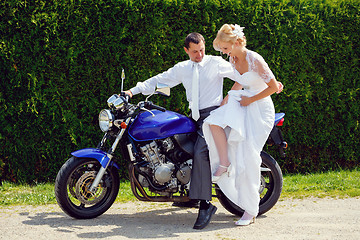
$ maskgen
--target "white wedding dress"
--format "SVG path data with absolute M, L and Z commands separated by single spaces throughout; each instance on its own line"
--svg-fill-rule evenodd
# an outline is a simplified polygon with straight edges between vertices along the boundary
M 258 216 L 260 198 L 259 194 L 260 182 L 260 170 L 261 160 L 260 153 L 273 127 L 275 115 L 274 106 L 270 96 L 256 101 L 245 107 L 240 105 L 239 101 L 242 96 L 254 96 L 268 87 L 266 83 L 275 78 L 268 66 L 261 56 L 253 51 L 247 50 L 247 54 L 246 59 L 249 65 L 248 73 L 241 74 L 236 71 L 235 80 L 243 86 L 244 90 L 232 90 L 228 92 L 228 103 L 211 112 L 209 117 L 205 119 L 203 126 L 203 131 L 205 139 L 208 144 L 212 174 L 216 171 L 219 166 L 219 158 L 218 154 L 209 125 L 218 125 L 225 129 L 228 141 L 228 154 L 229 160 L 233 166 L 229 175 L 225 174 L 216 182 L 222 191 L 232 202 L 236 204 L 252 216 Z

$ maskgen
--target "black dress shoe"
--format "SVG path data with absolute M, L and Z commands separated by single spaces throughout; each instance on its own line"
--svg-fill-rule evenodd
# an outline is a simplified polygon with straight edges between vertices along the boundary
M 210 205 L 208 209 L 200 209 L 199 212 L 198 217 L 193 227 L 193 229 L 202 229 L 206 227 L 209 223 L 213 214 L 216 212 L 217 208 L 216 206 L 215 206 L 210 203 Z
M 199 200 L 192 200 L 194 199 L 191 200 L 187 202 L 174 202 L 172 205 L 172 206 L 177 207 L 192 208 L 199 208 Z

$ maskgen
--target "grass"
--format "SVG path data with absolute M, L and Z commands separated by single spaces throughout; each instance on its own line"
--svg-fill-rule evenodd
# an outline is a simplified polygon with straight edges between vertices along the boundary
M 307 175 L 290 175 L 284 177 L 284 184 L 283 188 L 282 197 L 296 198 L 315 197 L 331 197 L 335 198 L 354 197 L 360 197 L 360 171 L 357 169 L 350 171 L 333 171 L 324 173 L 320 173 Z
M 56 203 L 54 192 L 54 184 L 46 183 L 48 184 L 38 184 L 34 186 L 24 185 L 20 185 L 4 182 L 0 187 L 0 206 L 15 205 L 27 204 L 30 205 L 36 205 L 51 204 Z
M 25 184 L 22 185 L 5 182 L 0 186 L 0 206 L 19 205 L 37 205 L 52 204 L 56 204 L 56 200 L 54 190 L 54 183 L 37 184 L 32 186 Z M 135 201 L 136 199 L 132 194 L 130 186 L 130 182 L 121 182 L 119 192 L 116 202 L 120 202 Z
M 356 169 L 351 171 L 334 171 L 330 172 L 304 175 L 288 175 L 284 176 L 284 183 L 281 198 L 291 198 L 326 197 L 337 198 L 360 197 L 360 171 Z M 32 186 L 24 184 L 25 185 L 20 185 L 4 182 L 0 187 L 0 206 L 23 205 L 35 205 L 56 204 L 56 201 L 54 193 L 54 183 L 38 184 Z M 131 191 L 129 182 L 122 182 L 116 202 L 121 202 L 134 201 L 136 200 Z

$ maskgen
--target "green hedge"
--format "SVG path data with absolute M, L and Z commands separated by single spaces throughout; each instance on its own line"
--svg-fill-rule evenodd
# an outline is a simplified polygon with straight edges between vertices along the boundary
M 111 94 L 120 92 L 120 76 L 122 67 L 126 72 L 125 89 L 130 88 L 138 81 L 142 81 L 169 68 L 177 62 L 188 58 L 183 49 L 183 40 L 188 33 L 196 31 L 205 35 L 208 54 L 219 54 L 212 49 L 212 41 L 221 25 L 225 23 L 237 23 L 244 27 L 248 42 L 248 48 L 258 52 L 263 56 L 279 80 L 285 84 L 285 90 L 279 95 L 273 96 L 276 110 L 286 112 L 286 120 L 282 130 L 289 145 L 286 160 L 277 159 L 284 172 L 298 172 L 302 173 L 358 166 L 360 154 L 357 148 L 359 141 L 359 59 L 360 5 L 358 1 L 294 0 L 223 0 L 107 0 L 36 0 L 32 1 L 6 0 L 0 2 L 0 72 L 1 76 L 0 109 L 0 120 L 2 124 L 0 131 L 0 180 L 27 182 L 52 181 L 64 161 L 77 149 L 96 146 L 102 136 L 97 123 L 98 112 L 106 107 L 106 100 Z M 179 86 L 172 90 L 171 98 L 157 97 L 153 98 L 160 104 L 172 110 L 187 114 L 188 110 L 183 88 Z M 226 80 L 225 88 L 229 89 L 231 82 Z M 143 96 L 136 96 L 134 100 L 141 100 Z M 277 153 L 270 150 L 277 158 Z

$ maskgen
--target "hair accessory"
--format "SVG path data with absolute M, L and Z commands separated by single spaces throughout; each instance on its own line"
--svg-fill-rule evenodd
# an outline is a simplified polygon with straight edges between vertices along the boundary
M 233 34 L 234 34 L 239 37 L 241 38 L 244 37 L 243 29 L 246 27 L 240 27 L 240 25 L 236 24 L 235 25 L 235 29 L 233 30 Z

